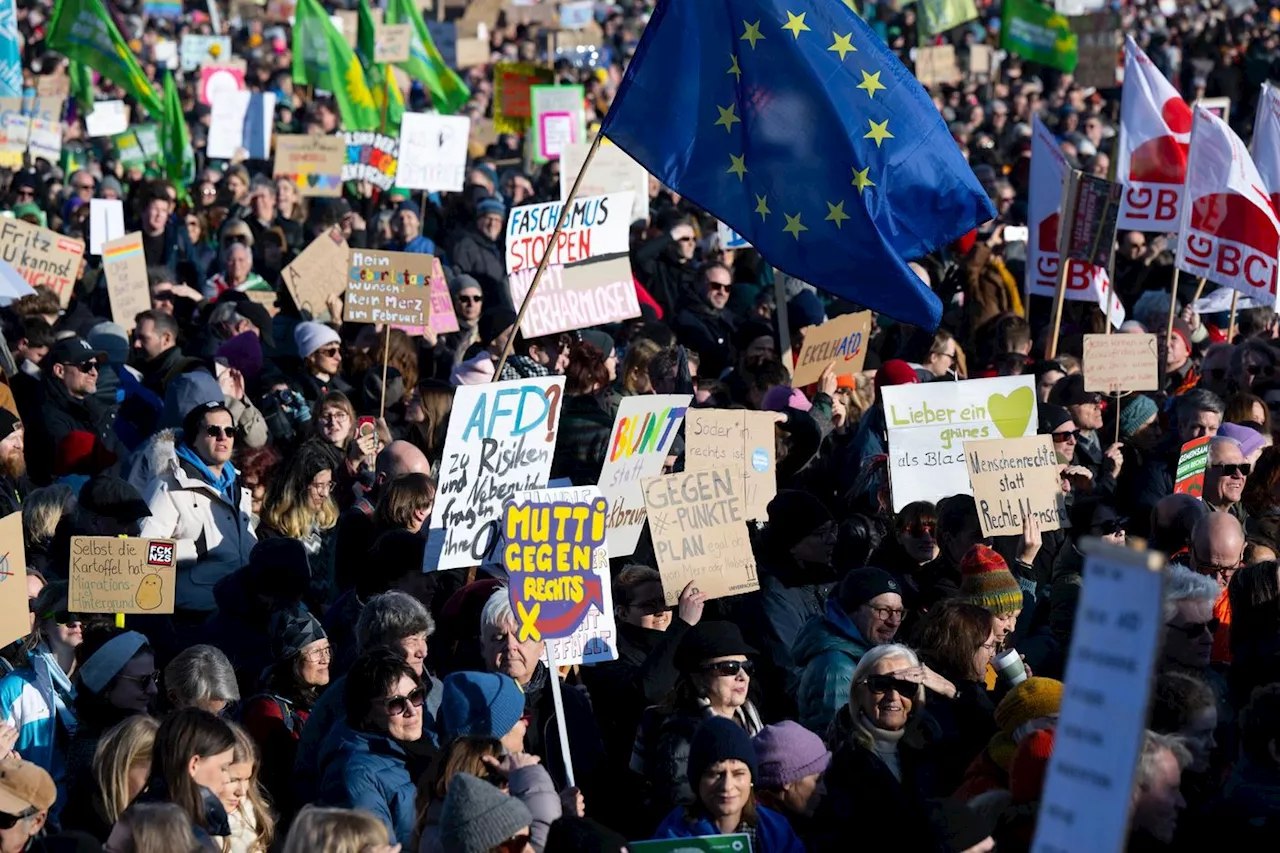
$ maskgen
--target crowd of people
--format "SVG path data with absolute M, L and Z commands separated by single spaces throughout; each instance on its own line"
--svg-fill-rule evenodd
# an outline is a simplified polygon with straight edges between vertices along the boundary
M 64 296 L 44 285 L 0 308 L 7 359 L 0 359 L 0 517 L 21 513 L 30 622 L 0 658 L 0 853 L 104 850 L 113 853 L 491 853 L 619 850 L 638 840 L 746 833 L 756 853 L 846 850 L 885 830 L 907 851 L 1029 850 L 1063 694 L 1088 536 L 1166 555 L 1162 643 L 1131 804 L 1127 850 L 1199 850 L 1222 839 L 1259 846 L 1280 836 L 1280 430 L 1280 322 L 1271 307 L 1241 310 L 1230 341 L 1226 315 L 1193 310 L 1194 278 L 1174 285 L 1167 235 L 1119 233 L 1114 283 L 1129 318 L 1121 331 L 1159 334 L 1162 390 L 1114 398 L 1084 389 L 1082 336 L 1107 322 L 1093 304 L 1069 301 L 1052 359 L 1048 300 L 1025 294 L 1025 246 L 1010 228 L 1025 225 L 1032 117 L 1043 119 L 1072 167 L 1109 174 L 1121 93 L 1004 55 L 995 74 L 933 88 L 934 101 L 1001 215 L 976 233 L 913 263 L 946 308 L 936 332 L 877 317 L 863 370 L 794 389 L 781 341 L 859 306 L 778 274 L 754 249 L 723 245 L 714 218 L 652 179 L 647 218 L 632 224 L 630 260 L 641 316 L 621 324 L 530 338 L 519 331 L 502 249 L 511 208 L 560 197 L 559 163 L 525 172 L 520 134 L 473 141 L 463 191 L 418 198 L 352 181 L 339 198 L 304 197 L 265 160 L 206 158 L 209 108 L 196 100 L 198 74 L 177 75 L 199 169 L 190 184 L 163 179 L 163 166 L 123 164 L 68 103 L 63 142 L 75 165 L 40 160 L 2 173 L 4 215 L 87 239 L 90 199 L 119 199 L 147 257 L 150 309 L 114 320 L 99 258 L 89 255 Z M 611 565 L 617 660 L 550 671 L 541 642 L 521 637 L 504 580 L 483 567 L 422 571 L 455 388 L 464 385 L 551 375 L 566 377 L 551 477 L 596 484 L 623 396 L 689 393 L 695 406 L 776 412 L 777 492 L 763 521 L 749 524 L 760 591 L 712 600 L 691 580 L 670 607 L 650 538 Z M 1058 453 L 1070 529 L 984 537 L 973 498 L 961 493 L 892 510 L 883 389 L 888 386 L 1034 374 L 1038 428 Z M 1225 96 L 1246 139 L 1259 83 L 1280 75 L 1277 8 L 1236 11 L 1213 0 L 1194 5 L 1124 3 L 1117 18 L 1185 97 Z M 341 295 L 314 312 L 295 306 L 280 272 L 315 239 L 337 226 L 352 247 L 432 254 L 442 261 L 460 331 L 441 335 L 342 321 Z M 487 28 L 490 61 L 464 70 L 475 127 L 494 114 L 494 61 L 545 62 L 560 82 L 585 85 L 589 124 L 606 113 L 650 9 L 627 0 L 596 6 L 597 50 L 547 52 L 537 29 L 497 12 Z M 77 535 L 173 539 L 177 564 L 172 615 L 80 613 L 70 609 L 70 542 Z M 334 100 L 291 82 L 289 22 L 224 6 L 219 20 L 252 90 L 276 93 L 275 130 L 331 134 L 342 127 Z M 198 3 L 173 19 L 148 14 L 149 3 L 108 4 L 130 47 L 159 88 L 158 44 L 215 27 Z M 48 4 L 17 3 L 24 81 L 66 72 L 67 59 L 45 48 Z M 909 64 L 918 33 L 916 5 L 858 4 L 867 23 Z M 1202 497 L 1173 493 L 1181 445 L 1212 435 Z M 946 34 L 965 68 L 970 44 L 998 44 L 999 4 L 980 4 L 980 18 Z M 1016 649 L 1030 677 L 1017 682 L 995 674 L 993 658 Z M 117 79 L 94 73 L 94 96 L 130 100 Z M 405 96 L 410 111 L 430 108 L 430 94 L 415 80 Z M 850 270 L 850 292 L 876 287 L 873 270 Z M 683 470 L 683 440 L 676 439 L 665 470 Z

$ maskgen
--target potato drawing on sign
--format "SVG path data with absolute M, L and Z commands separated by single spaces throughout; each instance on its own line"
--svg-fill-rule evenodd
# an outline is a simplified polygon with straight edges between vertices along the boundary
M 145 576 L 141 579 L 135 597 L 135 602 L 140 609 L 147 610 L 153 610 L 159 607 L 163 601 L 162 580 L 159 574 L 152 573 Z

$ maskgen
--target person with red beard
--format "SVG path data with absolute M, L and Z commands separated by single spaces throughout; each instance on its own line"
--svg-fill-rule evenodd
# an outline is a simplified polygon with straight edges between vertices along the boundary
M 22 502 L 30 488 L 30 483 L 26 476 L 26 464 L 24 452 L 24 430 L 22 422 L 17 416 L 7 409 L 0 408 L 0 517 L 4 517 L 20 510 Z

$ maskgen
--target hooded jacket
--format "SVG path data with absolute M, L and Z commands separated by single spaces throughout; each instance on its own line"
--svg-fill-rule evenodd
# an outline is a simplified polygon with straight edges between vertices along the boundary
M 822 737 L 836 713 L 848 701 L 854 670 L 861 659 L 872 646 L 862 635 L 834 598 L 828 598 L 823 615 L 810 620 L 803 628 L 796 640 L 792 654 L 798 666 L 802 667 L 797 694 L 800 723 Z
M 364 809 L 384 822 L 394 841 L 408 849 L 414 836 L 417 814 L 415 781 L 418 768 L 410 768 L 411 757 L 402 745 L 387 735 L 354 730 L 343 722 L 335 726 L 322 744 L 319 765 L 321 779 L 318 804 L 332 807 Z

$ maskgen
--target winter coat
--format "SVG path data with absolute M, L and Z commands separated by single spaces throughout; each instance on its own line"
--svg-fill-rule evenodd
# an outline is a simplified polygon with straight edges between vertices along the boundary
M 583 690 L 562 684 L 561 694 L 576 784 L 589 799 L 603 782 L 600 775 L 604 768 L 604 750 L 599 728 L 587 695 Z M 525 750 L 539 757 L 560 790 L 568 785 L 553 698 L 545 665 L 539 662 L 534 677 L 525 686 L 525 712 L 530 718 L 524 741 Z
M 211 612 L 216 608 L 214 585 L 247 564 L 256 539 L 251 526 L 251 497 L 249 491 L 240 487 L 238 476 L 232 488 L 239 497 L 238 505 L 233 505 L 187 463 L 176 456 L 158 468 L 155 477 L 141 492 L 152 514 L 142 522 L 141 537 L 176 539 L 178 560 L 175 605 L 176 610 Z
M 197 841 L 212 850 L 222 851 L 221 840 L 232 833 L 225 808 L 214 792 L 204 786 L 200 786 L 205 822 L 205 826 L 201 826 L 192 821 L 191 827 Z M 145 787 L 132 802 L 157 803 L 165 803 L 172 802 L 164 778 L 154 774 L 148 781 Z
M 292 812 L 290 798 L 292 773 L 301 736 L 309 719 L 311 710 L 275 694 L 263 693 L 247 699 L 242 707 L 240 722 L 258 746 L 261 783 L 280 812 L 287 815 Z
M 998 730 L 994 719 L 995 707 L 983 683 L 954 680 L 958 695 L 950 699 L 930 692 L 923 711 L 935 724 L 938 735 L 931 748 L 930 755 L 936 767 L 936 786 L 932 796 L 950 795 L 959 787 L 971 762 L 981 753 Z
M 105 404 L 91 394 L 78 401 L 70 395 L 62 381 L 50 376 L 45 376 L 42 384 L 43 394 L 38 428 L 28 428 L 25 435 L 26 449 L 25 453 L 33 481 L 47 484 L 53 476 L 54 463 L 59 445 L 70 433 L 78 431 L 89 432 L 97 437 L 105 449 L 118 455 L 123 455 L 124 448 L 114 432 L 114 423 L 117 412 L 117 406 Z
M 561 817 L 562 805 L 554 784 L 546 769 L 539 764 L 521 767 L 513 772 L 508 779 L 508 793 L 526 806 L 531 813 L 530 836 L 534 850 L 540 853 L 545 846 L 551 824 Z M 418 848 L 419 853 L 448 853 L 442 843 L 439 823 L 443 810 L 443 801 L 433 801 L 428 810 L 427 819 Z
M 757 824 L 754 828 L 752 849 L 753 853 L 805 853 L 805 848 L 783 815 L 763 806 L 756 805 Z M 653 836 L 654 839 L 693 838 L 720 834 L 720 830 L 707 817 L 689 818 L 685 807 L 678 807 L 668 814 Z
M 410 768 L 411 757 L 402 745 L 386 735 L 354 730 L 342 722 L 332 730 L 322 745 L 319 766 L 321 780 L 317 805 L 367 810 L 387 826 L 394 843 L 409 846 L 414 835 L 417 816 L 415 782 L 419 768 Z
M 0 681 L 0 720 L 18 729 L 18 738 L 13 748 L 18 754 L 48 771 L 59 788 L 59 801 L 65 803 L 65 776 L 68 745 L 76 727 L 74 704 L 74 690 L 54 657 L 43 645 L 29 656 L 29 664 L 6 674 Z
M 1134 505 L 1126 514 L 1129 518 L 1128 532 L 1134 536 L 1149 537 L 1151 512 L 1160 499 L 1173 493 L 1178 458 L 1180 454 L 1181 443 L 1175 431 L 1162 437 L 1148 458 L 1136 479 Z
M 559 431 L 553 458 L 551 473 L 552 478 L 568 477 L 574 485 L 591 485 L 598 482 L 603 463 L 606 457 L 617 410 L 617 400 L 606 391 L 600 393 L 565 396 L 559 418 Z
M 824 614 L 809 620 L 800 631 L 792 650 L 792 657 L 802 672 L 796 694 L 799 707 L 799 722 L 820 736 L 824 735 L 836 712 L 848 702 L 854 671 L 859 661 L 872 646 L 862 635 L 834 598 L 828 598 Z
M 692 296 L 676 317 L 673 329 L 679 342 L 699 354 L 702 359 L 699 369 L 701 374 L 710 377 L 717 377 L 734 362 L 733 338 L 737 327 L 734 316 L 726 310 L 717 310 L 711 307 L 703 296 Z
M 489 310 L 500 307 L 513 308 L 507 274 L 503 247 L 480 233 L 472 226 L 460 232 L 454 241 L 450 250 L 454 268 L 456 272 L 473 276 L 480 285 L 483 293 L 485 308 Z
M 633 253 L 632 266 L 636 278 L 648 291 L 662 309 L 665 317 L 676 317 L 680 306 L 696 293 L 698 276 L 696 263 L 679 261 L 675 245 L 669 234 L 664 234 L 639 246 Z
M 747 641 L 760 651 L 755 678 L 762 695 L 768 697 L 769 719 L 795 718 L 797 713 L 794 687 L 802 678 L 804 668 L 796 659 L 793 647 L 808 622 L 822 618 L 835 573 L 800 564 L 789 554 L 780 555 L 776 552 L 760 557 L 758 575 L 760 587 L 758 595 L 747 596 L 743 604 L 743 633 Z M 825 582 L 804 582 L 821 580 L 827 577 L 833 578 Z

